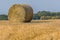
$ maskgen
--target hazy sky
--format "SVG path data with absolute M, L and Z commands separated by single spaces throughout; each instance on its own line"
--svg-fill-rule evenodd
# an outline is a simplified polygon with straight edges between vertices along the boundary
M 60 0 L 0 0 L 0 14 L 8 14 L 8 10 L 11 5 L 19 3 L 17 4 L 27 4 L 31 5 L 35 13 L 39 11 L 44 11 L 42 10 L 51 11 L 60 11 Z

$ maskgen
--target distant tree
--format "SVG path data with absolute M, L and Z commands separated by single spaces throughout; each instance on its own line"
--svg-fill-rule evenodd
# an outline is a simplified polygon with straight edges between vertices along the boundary
M 8 16 L 6 15 L 0 15 L 0 20 L 8 20 Z
M 51 16 L 51 13 L 48 11 L 39 11 L 36 13 L 40 16 Z
M 40 19 L 40 17 L 36 14 L 34 14 L 33 17 L 34 20 Z
M 57 13 L 53 12 L 52 11 L 51 16 L 56 16 L 56 14 Z
M 56 16 L 60 16 L 60 12 L 58 12 L 57 11 Z

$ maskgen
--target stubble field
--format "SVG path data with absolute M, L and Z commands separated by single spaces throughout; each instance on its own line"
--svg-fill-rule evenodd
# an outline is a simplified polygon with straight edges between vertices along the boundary
M 10 23 L 10 22 L 5 20 L 1 21 L 0 22 L 0 40 L 60 40 L 60 19 L 56 20 L 58 19 L 54 20 L 32 20 L 32 22 L 30 23 Z

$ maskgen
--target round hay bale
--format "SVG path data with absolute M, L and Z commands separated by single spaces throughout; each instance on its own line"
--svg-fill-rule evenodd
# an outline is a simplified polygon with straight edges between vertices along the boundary
M 10 8 L 8 14 L 8 20 L 11 22 L 30 22 L 32 20 L 33 14 L 33 10 L 29 5 L 25 5 L 15 4 L 11 7 Z

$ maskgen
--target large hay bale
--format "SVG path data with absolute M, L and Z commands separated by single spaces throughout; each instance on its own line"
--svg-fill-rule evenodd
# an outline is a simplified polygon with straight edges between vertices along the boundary
M 33 14 L 33 10 L 29 5 L 25 5 L 15 4 L 11 7 L 10 8 L 8 14 L 8 18 L 10 22 L 30 22 L 32 20 Z

